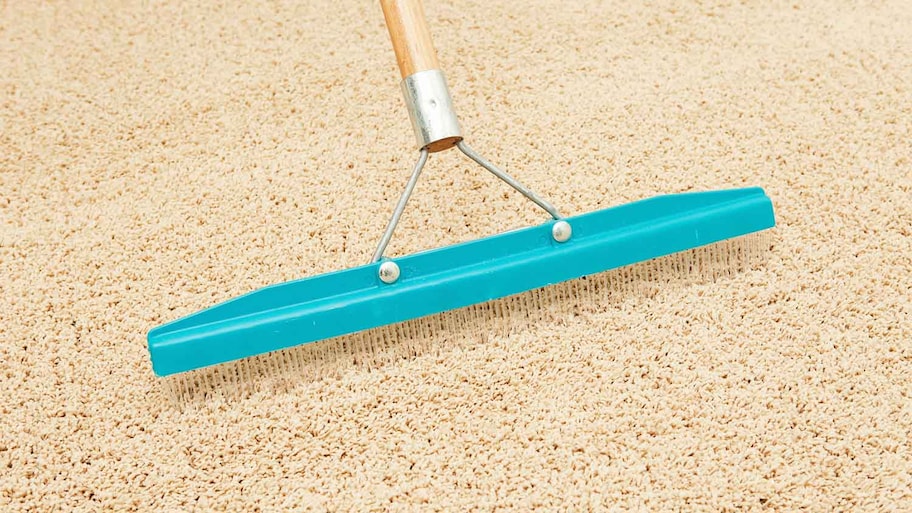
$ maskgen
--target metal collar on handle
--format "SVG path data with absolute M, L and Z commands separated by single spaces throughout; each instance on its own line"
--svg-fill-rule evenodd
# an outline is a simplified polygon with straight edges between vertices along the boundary
M 401 81 L 401 88 L 419 149 L 428 149 L 430 153 L 451 147 L 463 137 L 452 103 L 450 93 L 443 72 L 439 70 L 426 70 L 412 74 Z

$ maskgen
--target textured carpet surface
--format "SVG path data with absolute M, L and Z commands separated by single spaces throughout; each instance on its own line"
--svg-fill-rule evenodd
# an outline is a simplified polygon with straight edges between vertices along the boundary
M 624 290 L 499 331 L 465 330 L 445 343 L 410 350 L 380 366 L 316 350 L 284 387 L 261 385 L 242 397 L 202 393 L 184 402 L 151 373 L 144 337 L 150 327 L 263 285 L 361 264 L 369 258 L 416 154 L 379 5 L 366 1 L 138 2 L 0 2 L 0 511 L 147 510 L 517 510 L 899 511 L 912 509 L 912 22 L 910 1 L 600 2 L 426 1 L 426 12 L 470 143 L 572 215 L 662 193 L 753 185 L 766 187 L 779 217 L 765 263 L 714 281 L 645 278 Z M 452 151 L 433 157 L 389 251 L 399 255 L 542 221 L 540 213 Z

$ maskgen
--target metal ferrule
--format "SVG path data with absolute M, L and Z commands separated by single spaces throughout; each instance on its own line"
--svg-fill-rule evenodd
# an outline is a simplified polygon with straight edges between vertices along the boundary
M 412 74 L 402 80 L 401 87 L 414 131 L 419 149 L 430 147 L 430 152 L 445 148 L 437 148 L 431 145 L 436 142 L 448 139 L 458 140 L 462 138 L 461 132 L 443 72 L 439 70 L 427 70 Z

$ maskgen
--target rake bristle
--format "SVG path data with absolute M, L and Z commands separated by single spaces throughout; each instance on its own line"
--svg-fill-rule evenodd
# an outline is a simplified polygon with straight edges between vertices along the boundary
M 300 383 L 334 376 L 353 367 L 373 369 L 392 362 L 484 342 L 490 336 L 507 336 L 514 330 L 527 325 L 530 320 L 559 321 L 571 313 L 597 312 L 636 294 L 652 298 L 663 288 L 676 284 L 683 285 L 712 281 L 752 269 L 763 261 L 773 243 L 769 230 L 745 236 L 616 269 L 485 303 L 409 321 L 170 376 L 163 380 L 169 395 L 176 405 L 181 406 L 216 396 L 237 400 L 260 392 L 277 393 L 291 390 Z

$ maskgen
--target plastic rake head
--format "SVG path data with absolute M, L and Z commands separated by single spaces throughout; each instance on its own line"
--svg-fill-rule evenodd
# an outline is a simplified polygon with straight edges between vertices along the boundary
M 504 297 L 768 229 L 776 225 L 771 201 L 760 187 L 661 196 L 459 244 L 394 259 L 381 259 L 360 267 L 269 286 L 151 330 L 147 338 L 154 371 L 161 377 L 303 344 L 406 321 Z

